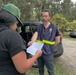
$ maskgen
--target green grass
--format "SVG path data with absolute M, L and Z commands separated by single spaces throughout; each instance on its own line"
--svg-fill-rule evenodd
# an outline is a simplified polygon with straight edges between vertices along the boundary
M 54 67 L 55 75 L 73 75 L 72 72 L 70 72 L 68 68 L 58 60 L 58 58 L 54 60 Z
M 59 60 L 54 60 L 54 69 L 55 75 L 75 75 L 70 71 L 69 71 L 67 67 L 61 63 L 60 64 Z M 33 68 L 33 67 L 29 69 L 26 73 L 26 75 L 39 75 L 38 70 L 38 68 Z M 48 75 L 46 67 L 44 68 L 45 70 L 45 75 Z

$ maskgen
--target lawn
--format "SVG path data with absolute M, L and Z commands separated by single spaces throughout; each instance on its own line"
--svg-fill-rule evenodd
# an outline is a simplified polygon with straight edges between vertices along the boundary
M 59 62 L 60 61 L 56 59 L 55 61 L 54 59 L 54 69 L 55 75 L 75 75 L 71 72 L 70 72 L 66 66 Z M 29 69 L 26 73 L 26 75 L 39 75 L 38 70 L 38 68 L 33 68 L 33 67 Z M 46 67 L 45 68 L 45 75 L 48 75 Z

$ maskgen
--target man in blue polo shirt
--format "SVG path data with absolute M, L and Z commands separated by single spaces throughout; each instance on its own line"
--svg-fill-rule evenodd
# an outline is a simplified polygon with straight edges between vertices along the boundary
M 50 24 L 51 15 L 49 11 L 50 10 L 45 9 L 47 10 L 42 11 L 41 16 L 42 14 L 42 20 L 43 24 L 38 26 L 37 29 L 37 30 L 34 34 L 31 40 L 28 44 L 29 45 L 30 45 L 34 42 L 36 41 L 39 42 L 39 41 L 44 43 L 44 45 L 42 49 L 42 56 L 38 58 L 38 63 L 39 71 L 39 75 L 44 75 L 44 63 L 46 65 L 48 72 L 49 75 L 54 75 L 53 59 L 53 52 L 54 46 L 58 44 L 60 42 L 60 38 L 58 30 L 56 25 L 55 25 L 51 23 Z

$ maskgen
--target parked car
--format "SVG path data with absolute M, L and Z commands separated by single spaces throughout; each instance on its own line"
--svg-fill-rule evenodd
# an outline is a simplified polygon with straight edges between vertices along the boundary
M 36 31 L 37 25 L 41 25 L 43 23 L 41 22 L 33 22 L 27 21 L 29 22 L 23 22 L 23 27 L 22 25 L 20 34 L 22 37 L 26 42 L 26 47 L 28 47 L 27 44 L 30 40 L 34 32 Z M 56 58 L 59 57 L 63 54 L 63 50 L 62 39 L 62 34 L 59 30 L 60 42 L 57 46 L 54 47 L 54 55 L 52 55 Z M 27 57 L 29 58 L 33 56 L 27 53 Z M 36 67 L 37 67 L 37 61 L 36 61 L 33 66 Z
M 76 31 L 71 31 L 73 32 L 70 32 L 69 36 L 73 38 L 76 38 Z

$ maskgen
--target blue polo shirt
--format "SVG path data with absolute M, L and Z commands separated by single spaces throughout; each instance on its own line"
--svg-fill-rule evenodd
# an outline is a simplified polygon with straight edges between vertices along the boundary
M 48 28 L 45 28 L 43 24 L 39 25 L 38 24 L 37 30 L 38 34 L 38 38 L 36 39 L 40 40 L 44 40 L 42 39 L 50 41 L 55 41 L 55 37 L 58 36 L 59 36 L 59 32 L 56 25 L 55 25 L 51 23 L 50 24 Z M 43 48 L 42 49 L 43 54 L 48 55 L 53 54 L 54 45 L 44 44 Z

